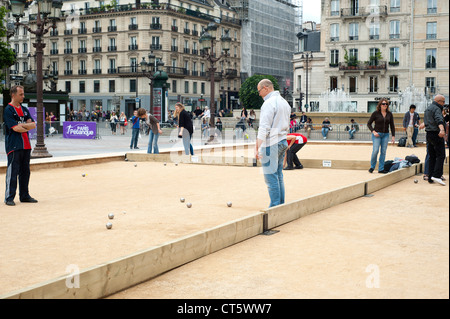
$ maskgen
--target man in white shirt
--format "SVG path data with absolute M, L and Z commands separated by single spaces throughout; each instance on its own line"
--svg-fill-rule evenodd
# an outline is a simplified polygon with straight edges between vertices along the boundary
M 274 91 L 273 83 L 266 78 L 259 82 L 257 88 L 260 96 L 264 99 L 264 103 L 261 108 L 260 122 L 258 132 L 255 149 L 255 158 L 261 159 L 265 181 L 267 185 L 270 199 L 270 207 L 276 206 L 284 203 L 285 199 L 285 192 L 283 176 L 283 163 L 286 149 L 288 147 L 286 139 L 289 132 L 289 123 L 291 108 L 284 98 L 283 99 L 278 91 Z

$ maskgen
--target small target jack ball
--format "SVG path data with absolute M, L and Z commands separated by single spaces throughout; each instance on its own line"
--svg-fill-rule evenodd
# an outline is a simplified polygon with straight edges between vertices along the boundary
M 227 206 L 230 207 L 232 207 L 232 202 L 227 202 Z
M 189 208 L 193 207 L 192 206 L 192 203 L 188 203 L 185 205 Z
M 111 213 L 109 214 L 108 215 L 109 220 L 110 219 L 114 219 L 114 215 L 115 214 Z
M 164 166 L 168 165 L 166 164 L 168 163 L 164 163 Z
M 184 203 L 185 202 L 185 198 L 180 198 L 180 202 Z
M 415 178 L 414 183 L 418 183 L 418 180 L 416 179 Z
M 106 226 L 107 229 L 111 229 L 112 227 L 112 223 L 107 223 Z

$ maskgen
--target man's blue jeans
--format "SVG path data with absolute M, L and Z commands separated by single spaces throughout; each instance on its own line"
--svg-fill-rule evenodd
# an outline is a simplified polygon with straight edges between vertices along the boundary
M 389 133 L 378 133 L 380 137 L 375 137 L 372 133 L 373 149 L 373 150 L 371 158 L 371 169 L 375 169 L 376 164 L 379 151 L 380 151 L 378 170 L 380 173 L 380 171 L 384 171 L 384 167 L 387 147 L 389 142 Z
M 139 128 L 133 128 L 132 131 L 132 137 L 131 141 L 130 148 L 136 148 L 138 143 L 139 133 Z
M 353 139 L 354 138 L 354 134 L 356 131 L 356 129 L 350 129 L 349 132 L 350 139 Z
M 329 133 L 329 128 L 322 128 L 322 134 L 324 138 L 327 137 L 328 131 Z
M 159 135 L 160 135 L 159 133 L 155 134 L 152 130 L 150 130 L 149 135 L 149 141 L 147 153 L 150 154 L 152 153 L 152 147 L 153 149 L 153 153 L 155 154 L 159 154 L 158 141 Z
M 263 156 L 261 161 L 266 185 L 267 185 L 270 199 L 270 207 L 276 206 L 285 203 L 285 191 L 283 175 L 283 164 L 286 148 L 287 150 L 288 145 L 286 140 L 283 140 L 278 143 L 261 149 Z
M 415 146 L 416 146 L 417 138 L 419 129 L 416 127 L 415 126 L 412 138 L 413 144 Z

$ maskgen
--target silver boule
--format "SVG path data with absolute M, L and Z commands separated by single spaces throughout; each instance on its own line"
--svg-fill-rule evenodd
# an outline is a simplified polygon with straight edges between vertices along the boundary
M 418 183 L 418 180 L 416 179 L 415 178 L 414 183 Z
M 227 206 L 230 207 L 232 206 L 232 202 L 227 202 Z
M 115 214 L 111 213 L 109 214 L 108 215 L 109 220 L 110 219 L 114 219 L 114 215 Z
M 192 206 L 192 203 L 188 203 L 185 205 L 189 208 L 193 207 Z
M 184 203 L 185 202 L 185 198 L 180 198 L 180 202 Z
M 111 229 L 112 227 L 112 223 L 107 223 L 106 226 L 107 229 Z

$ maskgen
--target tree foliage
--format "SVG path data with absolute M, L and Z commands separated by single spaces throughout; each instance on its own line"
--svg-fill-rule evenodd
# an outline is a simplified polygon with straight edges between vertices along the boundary
M 5 68 L 8 68 L 16 62 L 16 56 L 14 50 L 11 49 L 6 41 L 5 41 L 7 34 L 6 16 L 7 12 L 5 7 L 0 7 L 0 79 L 4 79 L 4 75 L 3 72 Z M 0 81 L 0 92 L 2 92 L 3 88 Z
M 274 90 L 279 90 L 279 86 L 278 82 L 275 77 L 268 75 L 255 75 L 248 78 L 242 85 L 239 92 L 239 97 L 243 107 L 250 109 L 260 109 L 264 101 L 259 95 L 257 88 L 258 83 L 263 79 L 267 79 L 271 80 L 274 85 Z

